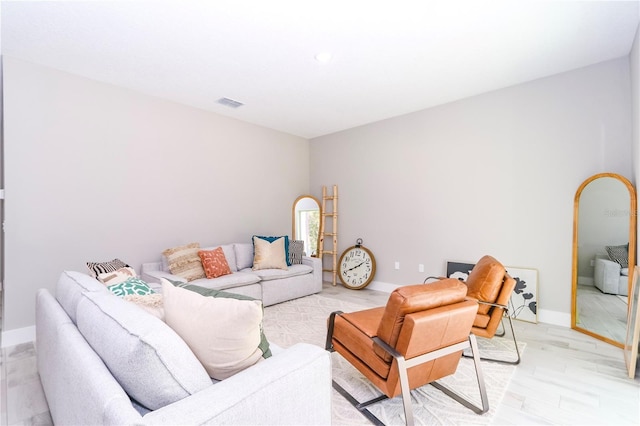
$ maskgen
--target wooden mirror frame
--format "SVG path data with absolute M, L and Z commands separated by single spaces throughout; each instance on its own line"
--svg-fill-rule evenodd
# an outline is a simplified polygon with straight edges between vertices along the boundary
M 297 228 L 296 223 L 296 206 L 300 200 L 308 198 L 313 200 L 317 204 L 319 213 L 319 221 L 322 217 L 322 207 L 319 200 L 315 197 L 311 195 L 303 194 L 296 198 L 292 206 L 292 239 L 298 239 L 296 229 Z M 320 248 L 320 235 L 318 235 L 318 238 L 316 250 L 316 255 L 312 256 L 310 251 L 309 256 L 316 257 L 319 252 Z
M 579 206 L 580 196 L 587 185 L 597 179 L 607 177 L 616 179 L 625 185 L 629 193 L 630 202 L 629 215 L 629 279 L 628 283 L 630 296 L 633 274 L 636 257 L 636 211 L 637 201 L 635 188 L 627 178 L 618 174 L 612 173 L 601 173 L 592 176 L 584 181 L 580 186 L 576 192 L 574 200 L 573 241 L 572 274 L 572 294 L 571 317 L 571 328 L 583 333 L 621 348 L 624 348 L 624 342 L 619 342 L 576 325 L 577 313 L 578 265 L 578 226 Z

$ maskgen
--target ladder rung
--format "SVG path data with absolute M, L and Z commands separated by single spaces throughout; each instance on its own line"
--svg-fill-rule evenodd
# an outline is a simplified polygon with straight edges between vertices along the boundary
M 334 272 L 334 270 L 332 269 L 323 269 L 323 272 Z
M 334 216 L 337 214 L 335 213 L 323 213 L 323 216 Z
M 327 232 L 323 233 L 322 235 L 327 236 L 335 236 L 338 234 L 336 233 L 325 233 Z
M 337 199 L 337 196 L 326 196 L 322 199 L 327 200 L 332 200 Z
M 334 255 L 337 253 L 333 251 L 323 251 L 322 253 L 323 257 L 325 255 Z

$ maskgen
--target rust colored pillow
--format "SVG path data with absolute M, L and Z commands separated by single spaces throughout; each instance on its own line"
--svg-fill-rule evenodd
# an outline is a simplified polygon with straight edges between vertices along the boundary
M 200 257 L 205 274 L 208 279 L 219 277 L 224 275 L 231 274 L 232 272 L 225 257 L 222 247 L 217 247 L 216 249 L 208 251 L 202 250 L 198 252 L 199 257 Z

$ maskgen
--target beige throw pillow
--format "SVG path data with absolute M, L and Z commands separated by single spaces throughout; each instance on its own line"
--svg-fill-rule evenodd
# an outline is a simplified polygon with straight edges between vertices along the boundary
M 130 267 L 124 267 L 115 271 L 102 273 L 97 276 L 98 280 L 107 286 L 119 284 L 133 277 L 138 277 L 134 269 Z
M 259 347 L 261 339 L 261 325 L 263 316 L 261 302 L 256 300 L 241 300 L 225 298 L 206 297 L 192 291 L 174 286 L 164 281 L 162 288 L 164 298 L 165 321 L 187 344 L 212 378 L 219 380 L 225 379 L 262 360 L 262 353 Z
M 172 248 L 166 250 L 162 253 L 166 259 L 171 273 L 186 279 L 188 281 L 192 281 L 196 279 L 205 278 L 205 273 L 198 252 L 201 249 L 199 243 L 191 243 L 186 245 Z
M 270 242 L 254 235 L 253 240 L 255 253 L 254 256 L 253 270 L 270 269 L 288 269 L 286 260 L 287 256 L 285 249 L 285 239 L 282 237 Z

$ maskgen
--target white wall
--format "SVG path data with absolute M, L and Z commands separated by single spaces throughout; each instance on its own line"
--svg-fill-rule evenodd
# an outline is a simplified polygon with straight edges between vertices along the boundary
M 291 230 L 291 207 L 297 196 L 309 191 L 309 141 L 300 138 L 25 62 L 4 56 L 5 170 L 6 196 L 5 308 L 3 345 L 10 345 L 12 336 L 19 340 L 21 336 L 12 333 L 34 324 L 34 299 L 37 288 L 53 288 L 60 273 L 65 269 L 86 271 L 85 261 L 106 261 L 117 257 L 138 268 L 143 261 L 158 261 L 162 249 L 196 240 L 204 245 L 237 241 L 249 242 L 252 234 L 289 234 Z
M 447 260 L 475 262 L 484 254 L 491 254 L 508 266 L 534 268 L 539 271 L 538 301 L 542 320 L 569 325 L 570 315 L 573 203 L 575 192 L 584 179 L 598 172 L 616 172 L 632 180 L 629 62 L 624 58 L 539 80 L 311 140 L 311 189 L 337 183 L 340 192 L 339 233 L 339 251 L 349 248 L 359 236 L 377 258 L 376 283 L 401 284 L 421 283 L 426 276 L 444 274 Z M 418 272 L 418 264 L 425 264 L 425 273 Z M 394 270 L 394 261 L 400 261 L 400 270 Z

